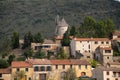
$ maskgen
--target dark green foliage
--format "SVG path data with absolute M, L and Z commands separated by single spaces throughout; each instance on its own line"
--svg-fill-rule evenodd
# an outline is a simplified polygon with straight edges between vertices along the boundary
M 62 46 L 69 46 L 70 42 L 69 33 L 69 28 L 68 31 L 65 32 L 63 38 L 61 42 Z
M 70 36 L 75 36 L 76 34 L 76 30 L 75 26 L 72 26 L 70 30 Z
M 98 20 L 102 19 L 104 20 L 108 18 L 112 18 L 116 25 L 116 28 L 119 28 L 120 22 L 120 6 L 119 2 L 115 2 L 114 0 L 21 0 L 0 0 L 0 39 L 6 36 L 9 36 L 13 31 L 13 29 L 18 31 L 19 33 L 20 31 L 20 36 L 24 36 L 25 33 L 29 31 L 33 31 L 31 32 L 34 33 L 41 32 L 46 38 L 46 36 L 49 37 L 54 34 L 55 26 L 55 16 L 58 14 L 65 17 L 66 20 L 70 26 L 79 26 L 83 20 L 84 17 L 90 15 L 88 16 L 93 16 L 94 18 Z
M 14 31 L 12 35 L 11 40 L 12 48 L 14 49 L 19 47 L 19 33 L 15 31 Z
M 29 49 L 25 50 L 23 54 L 22 54 L 26 59 L 33 56 L 33 50 L 32 49 Z
M 15 58 L 15 55 L 13 54 L 9 56 L 8 59 L 9 64 L 11 64 L 12 60 L 13 62 Z
M 4 58 L 8 55 L 8 52 L 4 52 L 6 51 L 0 53 L 3 59 Z
M 23 48 L 30 47 L 31 43 L 32 41 L 33 43 L 33 36 L 30 31 L 29 32 L 25 34 L 24 39 L 24 43 Z
M 34 35 L 34 42 L 37 43 L 43 43 L 43 41 L 44 41 L 42 36 L 41 33 L 38 32 L 38 33 Z
M 76 33 L 77 33 L 76 36 L 77 37 L 96 37 L 99 38 L 97 37 L 102 38 L 106 37 L 111 38 L 112 34 L 115 30 L 115 27 L 113 21 L 110 19 L 97 21 L 93 18 L 88 16 L 89 17 L 85 17 L 84 21 L 80 27 L 78 29 Z
M 91 63 L 92 67 L 95 68 L 97 67 L 97 64 L 98 62 L 94 60 L 92 60 Z
M 63 48 L 59 48 L 61 49 L 58 51 L 56 58 L 57 56 L 57 59 L 67 59 L 68 57 Z
M 34 58 L 40 58 L 38 59 L 46 58 L 46 53 L 44 51 L 40 50 L 39 51 L 35 53 Z
M 0 68 L 7 68 L 9 66 L 9 62 L 8 64 L 7 60 L 3 59 L 0 59 Z

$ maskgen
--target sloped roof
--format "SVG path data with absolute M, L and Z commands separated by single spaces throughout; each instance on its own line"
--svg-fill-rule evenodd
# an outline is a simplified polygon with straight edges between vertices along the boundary
M 11 73 L 11 69 L 10 68 L 6 68 L 4 69 L 0 69 L 0 73 L 3 74 L 10 74 Z
M 31 63 L 33 65 L 44 65 L 51 64 L 50 60 L 44 59 L 28 59 L 27 62 Z
M 112 48 L 108 47 L 105 47 L 100 49 L 104 50 L 112 50 Z
M 62 20 L 58 22 L 58 25 L 56 26 L 63 27 L 69 26 L 63 17 Z
M 111 41 L 107 38 L 74 38 L 74 40 L 79 41 Z
M 99 69 L 103 71 L 111 71 L 116 72 L 120 72 L 120 68 L 112 67 L 107 68 L 105 67 L 99 67 L 95 69 Z
M 54 65 L 73 65 L 75 64 L 80 65 L 90 65 L 90 63 L 85 60 L 51 60 L 51 63 Z
M 114 65 L 120 65 L 120 63 L 118 62 L 110 62 L 107 64 Z
M 13 61 L 11 66 L 13 67 L 11 68 L 22 68 L 27 67 L 31 67 L 33 66 L 29 63 L 25 61 Z
M 115 31 L 113 34 L 113 35 L 120 36 L 120 31 Z
M 56 43 L 51 40 L 45 39 L 43 43 L 44 44 L 54 44 Z

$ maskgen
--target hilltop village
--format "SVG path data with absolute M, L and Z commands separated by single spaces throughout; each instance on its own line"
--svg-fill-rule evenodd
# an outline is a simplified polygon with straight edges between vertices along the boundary
M 58 15 L 56 19 L 56 24 L 55 35 L 53 39 L 41 39 L 41 40 L 37 38 L 36 41 L 28 43 L 31 45 L 29 47 L 28 46 L 28 45 L 24 43 L 27 42 L 28 38 L 23 40 L 24 39 L 19 39 L 19 48 L 12 50 L 12 53 L 15 53 L 14 56 L 17 57 L 21 56 L 21 50 L 27 46 L 27 47 L 29 48 L 26 52 L 24 52 L 25 58 L 26 59 L 21 61 L 13 59 L 10 63 L 11 63 L 9 67 L 4 68 L 0 68 L 0 80 L 120 80 L 120 58 L 119 54 L 120 50 L 120 32 L 118 31 L 113 31 L 112 35 L 110 37 L 112 38 L 104 37 L 105 38 L 97 37 L 90 37 L 92 36 L 86 37 L 79 37 L 72 35 L 68 36 L 67 33 L 69 33 L 70 25 L 66 22 L 64 18 L 60 18 Z M 74 27 L 72 32 L 72 29 L 71 31 L 74 35 Z M 34 57 L 30 55 L 32 54 L 30 53 L 34 54 Z M 17 41 L 16 39 L 12 41 Z M 104 33 L 100 33 L 101 35 Z M 100 31 L 99 29 L 98 34 Z M 107 30 L 110 31 L 110 29 Z M 40 33 L 39 36 L 41 36 Z M 16 48 L 16 46 L 13 47 Z

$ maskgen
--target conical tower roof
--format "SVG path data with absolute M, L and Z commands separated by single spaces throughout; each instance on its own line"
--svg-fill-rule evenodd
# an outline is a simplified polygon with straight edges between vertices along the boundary
M 60 27 L 64 27 L 69 26 L 63 17 L 62 20 L 58 22 L 58 26 Z

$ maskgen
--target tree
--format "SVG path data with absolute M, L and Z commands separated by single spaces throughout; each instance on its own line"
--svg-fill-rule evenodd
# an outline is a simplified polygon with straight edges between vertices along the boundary
M 41 33 L 37 32 L 39 33 L 35 34 L 34 38 L 34 42 L 37 43 L 43 43 L 44 40 L 43 39 Z
M 70 34 L 71 36 L 75 36 L 76 32 L 76 30 L 75 26 L 72 26 L 70 30 Z
M 74 69 L 68 69 L 67 72 L 66 71 L 63 77 L 63 80 L 76 80 L 76 74 Z
M 44 51 L 40 50 L 37 52 L 36 52 L 34 57 L 37 58 L 41 58 L 39 59 L 46 58 L 46 53 Z
M 69 46 L 70 42 L 69 34 L 69 30 L 65 32 L 63 38 L 61 42 L 62 46 Z
M 25 71 L 21 70 L 23 71 L 16 72 L 14 75 L 15 80 L 24 80 L 25 76 Z
M 29 32 L 25 34 L 24 39 L 24 43 L 23 48 L 29 47 L 31 44 L 32 41 L 33 43 L 33 36 L 30 31 Z
M 33 50 L 31 49 L 26 49 L 22 55 L 27 59 L 28 57 L 32 57 L 33 53 Z
M 98 62 L 94 60 L 92 60 L 91 63 L 92 67 L 95 68 L 97 67 Z
M 7 60 L 3 59 L 0 59 L 0 68 L 7 68 L 9 66 L 9 62 L 8 64 Z
M 9 64 L 11 64 L 11 62 L 15 59 L 15 55 L 13 54 L 9 56 L 8 59 Z
M 12 48 L 14 49 L 19 47 L 19 33 L 15 31 L 14 30 L 12 37 L 11 38 Z
M 64 48 L 60 48 L 60 49 L 57 55 L 57 59 L 67 59 L 68 57 L 64 50 L 62 49 Z

